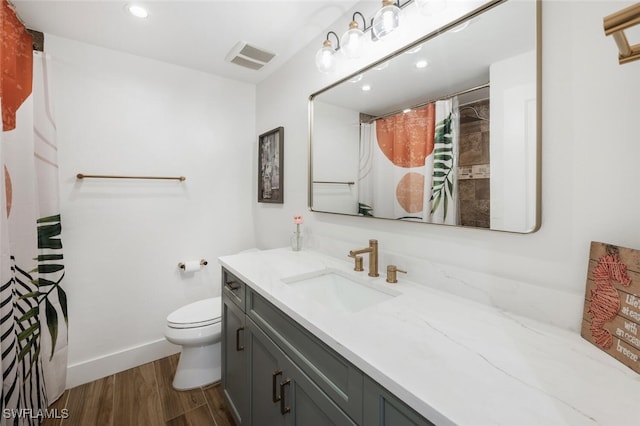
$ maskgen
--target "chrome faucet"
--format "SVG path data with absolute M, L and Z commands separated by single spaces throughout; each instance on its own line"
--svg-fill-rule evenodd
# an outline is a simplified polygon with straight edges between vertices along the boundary
M 349 251 L 349 256 L 357 259 L 357 255 L 368 253 L 369 255 L 369 271 L 368 275 L 372 277 L 379 277 L 378 268 L 378 241 L 374 239 L 369 239 L 369 247 L 361 249 L 357 249 Z

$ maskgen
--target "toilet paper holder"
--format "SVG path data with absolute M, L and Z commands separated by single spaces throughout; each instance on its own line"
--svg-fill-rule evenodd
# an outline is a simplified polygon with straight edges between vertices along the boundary
M 202 266 L 206 266 L 208 263 L 209 262 L 205 259 L 201 259 L 200 261 L 200 265 Z M 185 262 L 180 262 L 179 264 L 178 262 L 178 267 L 183 270 L 184 270 L 186 265 Z

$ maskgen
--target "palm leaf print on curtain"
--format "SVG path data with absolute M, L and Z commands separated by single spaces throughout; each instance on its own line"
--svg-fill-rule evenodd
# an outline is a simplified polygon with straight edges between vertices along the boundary
M 2 396 L 2 424 L 9 423 L 24 425 L 39 424 L 47 414 L 46 407 L 61 395 L 65 387 L 67 356 L 67 298 L 62 286 L 64 271 L 58 198 L 58 172 L 54 122 L 50 104 L 47 61 L 45 55 L 32 53 L 32 39 L 6 0 L 1 0 L 0 17 L 2 36 L 0 71 L 0 97 L 3 131 L 0 135 L 0 159 L 3 171 L 0 175 L 0 213 L 0 250 L 2 254 L 0 268 L 0 364 L 3 376 Z
M 458 135 L 457 98 L 429 103 L 424 107 L 378 119 L 370 123 L 361 123 L 359 187 L 359 209 L 361 215 L 438 223 L 458 224 L 457 173 Z
M 426 176 L 430 176 L 427 186 L 430 197 L 425 200 L 425 210 L 428 214 L 429 222 L 435 223 L 458 224 L 457 167 L 459 126 L 457 113 L 457 98 L 438 101 L 435 103 L 436 113 L 436 125 L 434 139 L 434 151 L 426 160 Z

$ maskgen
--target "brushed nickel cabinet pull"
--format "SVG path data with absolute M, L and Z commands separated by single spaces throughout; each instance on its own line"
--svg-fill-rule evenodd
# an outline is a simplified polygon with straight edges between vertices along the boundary
M 291 381 L 289 380 L 291 379 L 286 379 L 286 380 L 280 383 L 280 411 L 282 415 L 284 415 L 289 412 L 291 411 L 290 407 L 286 406 L 285 399 L 285 386 L 289 385 Z
M 240 344 L 240 332 L 244 330 L 244 327 L 239 327 L 236 331 L 236 350 L 238 351 L 242 351 L 244 350 L 244 346 Z
M 275 403 L 281 400 L 281 395 L 283 394 L 277 395 L 276 396 L 277 386 L 277 377 L 283 373 L 283 371 L 281 370 L 275 370 L 272 374 L 272 399 L 274 403 Z

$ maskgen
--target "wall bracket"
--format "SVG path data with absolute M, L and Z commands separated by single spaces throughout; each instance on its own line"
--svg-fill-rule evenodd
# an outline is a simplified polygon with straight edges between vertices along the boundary
M 629 28 L 640 24 L 640 2 L 610 15 L 606 16 L 603 20 L 604 31 L 607 36 L 612 35 L 619 50 L 619 64 L 623 64 L 640 59 L 640 44 L 630 45 L 624 31 Z

